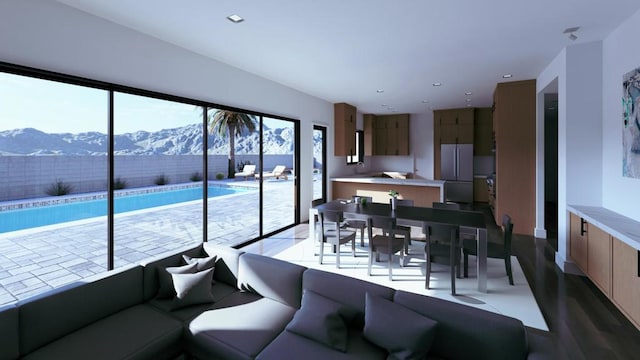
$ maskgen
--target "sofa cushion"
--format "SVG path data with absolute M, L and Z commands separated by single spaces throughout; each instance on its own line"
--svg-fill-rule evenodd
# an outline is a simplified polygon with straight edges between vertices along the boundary
M 67 360 L 80 359 L 104 360 L 125 359 L 129 360 L 140 359 L 172 359 L 181 353 L 181 338 L 183 331 L 182 323 L 146 305 L 138 305 L 121 311 L 78 330 L 40 348 L 24 357 L 25 360 L 49 359 L 63 359 Z
M 156 297 L 159 287 L 159 269 L 170 267 L 175 267 L 184 265 L 183 254 L 195 257 L 203 255 L 202 245 L 194 246 L 177 249 L 174 253 L 168 255 L 164 254 L 154 258 L 141 262 L 144 270 L 143 273 L 143 290 L 144 300 L 148 301 Z
M 196 257 L 192 257 L 183 253 L 182 257 L 186 264 L 197 264 L 197 271 L 201 271 L 209 269 L 214 267 L 218 256 Z
M 18 309 L 14 304 L 10 305 L 0 306 L 0 360 L 13 360 L 18 358 L 19 354 L 19 326 Z
M 323 271 L 314 269 L 307 269 L 303 275 L 303 288 L 306 290 L 311 290 L 325 297 L 350 306 L 358 311 L 358 315 L 354 319 L 351 325 L 361 329 L 364 324 L 365 298 L 366 292 L 390 300 L 393 298 L 394 290 L 387 287 L 338 274 Z
M 207 359 L 211 358 L 234 359 L 252 359 L 283 330 L 293 317 L 297 309 L 277 301 L 248 292 L 236 292 L 215 303 L 212 309 L 205 311 L 187 323 L 185 345 L 187 352 L 198 358 Z
M 302 274 L 306 269 L 305 267 L 288 262 L 264 256 L 249 253 L 245 253 L 240 257 L 239 266 L 238 282 L 240 289 L 253 292 L 265 297 L 275 300 L 292 307 L 299 308 L 302 294 Z
M 460 304 L 426 296 L 406 292 L 398 290 L 393 298 L 395 302 L 438 322 L 438 328 L 429 355 L 445 358 L 464 358 L 500 360 L 515 359 L 526 359 L 528 350 L 527 341 L 524 327 L 521 321 L 513 318 Z
M 213 297 L 211 294 L 211 283 L 214 270 L 213 268 L 209 268 L 209 269 L 197 272 L 198 273 L 172 274 L 172 277 L 176 294 L 175 298 L 173 300 L 172 310 L 182 308 L 187 306 L 213 302 Z
M 348 329 L 345 321 L 348 322 L 355 316 L 355 310 L 347 308 L 348 306 L 324 297 L 310 290 L 306 290 L 303 294 L 301 307 L 290 322 L 285 329 L 343 352 L 347 350 L 347 341 Z
M 360 330 L 353 329 L 349 329 L 347 349 L 344 353 L 307 338 L 288 331 L 284 331 L 259 354 L 255 359 L 264 360 L 300 359 L 309 360 L 382 360 L 386 359 L 388 354 L 384 349 L 378 347 L 364 339 Z
M 367 293 L 366 298 L 365 323 L 363 334 L 366 339 L 388 351 L 391 359 L 405 360 L 414 359 L 424 359 L 429 351 L 435 335 L 437 324 L 436 322 L 396 303 Z
M 153 299 L 149 301 L 149 304 L 160 310 L 164 311 L 171 316 L 184 322 L 192 319 L 204 311 L 211 309 L 214 303 L 219 301 L 233 293 L 240 291 L 235 288 L 220 281 L 217 281 L 211 288 L 211 294 L 214 302 L 203 304 L 197 304 L 177 309 L 174 309 L 173 304 L 173 299 Z
M 104 273 L 39 295 L 29 299 L 20 304 L 19 312 L 20 334 L 20 350 L 22 354 L 29 353 L 42 346 L 86 326 L 126 308 L 142 303 L 143 297 L 142 284 L 143 270 L 141 266 L 133 266 Z
M 214 274 L 214 279 L 217 281 L 221 281 L 238 288 L 239 257 L 245 252 L 226 246 L 224 246 L 206 242 L 202 245 L 204 253 L 210 256 L 217 256 L 216 267 Z
M 158 285 L 159 283 L 158 291 L 156 297 L 160 299 L 165 298 L 173 298 L 176 294 L 173 281 L 172 274 L 184 274 L 193 273 L 197 271 L 197 264 L 189 264 L 181 266 L 161 268 L 163 267 L 157 267 L 158 277 Z

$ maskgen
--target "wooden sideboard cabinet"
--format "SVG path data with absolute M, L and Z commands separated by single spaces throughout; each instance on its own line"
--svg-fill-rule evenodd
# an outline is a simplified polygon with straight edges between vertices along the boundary
M 575 264 L 586 274 L 588 273 L 587 266 L 588 257 L 587 228 L 588 225 L 586 221 L 579 216 L 569 212 L 570 218 L 570 255 Z
M 590 223 L 587 237 L 588 243 L 587 258 L 587 268 L 590 279 L 609 297 L 611 293 L 611 237 L 612 236 Z
M 619 240 L 614 237 L 612 241 L 612 300 L 629 319 L 633 322 L 636 327 L 640 329 L 640 252 Z
M 347 156 L 355 154 L 356 113 L 357 111 L 355 107 L 346 103 L 336 103 L 334 106 L 334 156 Z

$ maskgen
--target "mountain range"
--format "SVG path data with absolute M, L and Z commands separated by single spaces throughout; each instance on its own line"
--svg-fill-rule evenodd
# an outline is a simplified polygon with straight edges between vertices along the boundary
M 47 133 L 31 128 L 0 131 L 0 155 L 107 155 L 107 135 L 99 132 L 69 133 Z M 165 129 L 153 132 L 141 131 L 115 135 L 114 140 L 115 155 L 187 155 L 202 154 L 203 137 L 202 124 L 191 124 L 179 128 Z M 271 128 L 263 126 L 265 139 L 263 149 L 265 154 L 294 154 L 294 128 Z M 259 132 L 254 132 L 248 135 L 236 138 L 236 154 L 259 154 Z M 208 139 L 209 148 L 208 153 L 212 155 L 225 155 L 229 153 L 228 138 L 209 134 Z

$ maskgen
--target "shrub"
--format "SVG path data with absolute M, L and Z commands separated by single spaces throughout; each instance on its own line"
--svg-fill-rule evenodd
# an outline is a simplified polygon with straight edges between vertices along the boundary
M 156 185 L 164 185 L 169 183 L 169 179 L 165 174 L 161 174 L 155 178 L 154 183 Z
M 127 186 L 127 182 L 120 177 L 118 177 L 114 180 L 113 187 L 114 185 L 114 190 L 118 190 L 125 189 Z
M 221 180 L 224 179 L 224 174 L 221 172 L 216 173 L 216 176 L 215 176 L 217 180 Z
M 65 183 L 61 180 L 58 179 L 55 183 L 51 184 L 45 191 L 46 194 L 52 196 L 59 196 L 66 195 L 72 192 L 73 188 L 72 185 Z
M 190 177 L 190 181 L 194 182 L 201 181 L 202 181 L 202 175 L 198 172 L 193 172 Z

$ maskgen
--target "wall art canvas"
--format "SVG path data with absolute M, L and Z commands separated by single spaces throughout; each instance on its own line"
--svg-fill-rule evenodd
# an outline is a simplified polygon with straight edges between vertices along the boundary
M 637 68 L 623 75 L 623 94 L 622 98 L 623 112 L 623 177 L 640 178 L 640 68 Z

